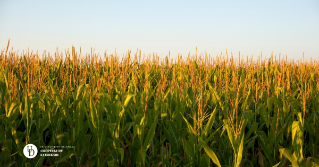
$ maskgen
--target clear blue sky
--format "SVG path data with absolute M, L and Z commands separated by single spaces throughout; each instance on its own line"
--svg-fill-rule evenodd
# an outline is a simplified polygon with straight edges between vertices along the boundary
M 52 54 L 58 47 L 63 50 L 74 45 L 78 53 L 82 46 L 82 53 L 89 53 L 91 47 L 95 48 L 95 52 L 102 55 L 106 49 L 108 54 L 115 52 L 115 47 L 118 54 L 124 54 L 129 48 L 134 54 L 138 47 L 145 54 L 154 52 L 164 57 L 170 51 L 172 57 L 176 57 L 180 52 L 185 58 L 188 52 L 195 53 L 195 47 L 198 46 L 198 54 L 206 52 L 214 57 L 227 49 L 237 57 L 240 50 L 242 55 L 258 56 L 262 50 L 264 56 L 270 57 L 271 52 L 277 55 L 280 53 L 294 59 L 302 59 L 302 53 L 305 52 L 305 58 L 314 58 L 319 59 L 319 0 L 313 0 L 249 0 L 235 0 L 190 1 L 186 0 L 180 1 L 165 0 L 157 1 L 122 1 L 118 0 L 108 1 L 85 1 L 57 0 L 53 1 L 41 0 L 0 0 L 0 48 L 5 49 L 9 37 L 11 41 L 10 46 L 21 53 L 29 48 L 34 51 L 38 50 L 41 54 L 45 49 Z

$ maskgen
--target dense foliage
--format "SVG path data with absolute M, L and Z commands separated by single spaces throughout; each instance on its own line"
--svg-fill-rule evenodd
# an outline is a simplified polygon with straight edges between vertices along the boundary
M 122 60 L 116 55 L 106 55 L 102 58 L 96 54 L 82 56 L 73 50 L 64 54 L 57 52 L 52 56 L 46 54 L 40 59 L 37 52 L 19 54 L 7 49 L 1 53 L 0 96 L 0 166 L 107 166 L 236 166 L 319 166 L 319 61 L 290 61 L 272 56 L 268 59 L 263 59 L 262 55 L 256 60 L 225 54 L 213 58 L 207 54 L 199 56 L 188 56 L 185 60 L 180 56 L 174 61 L 167 57 L 162 61 L 154 54 L 142 59 L 140 50 L 133 56 L 129 50 Z M 38 155 L 33 159 L 27 159 L 23 154 L 23 147 L 29 143 L 39 146 L 75 146 L 71 148 L 65 148 L 59 157 L 42 157 Z

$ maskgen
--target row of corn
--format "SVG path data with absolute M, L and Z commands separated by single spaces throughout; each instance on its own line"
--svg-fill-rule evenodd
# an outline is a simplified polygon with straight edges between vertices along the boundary
M 93 53 L 84 55 L 76 52 L 74 46 L 71 51 L 57 52 L 53 55 L 28 52 L 19 53 L 8 48 L 0 52 L 0 166 L 123 166 L 127 167 L 140 166 L 164 167 L 179 166 L 201 167 L 206 166 L 294 166 L 319 166 L 319 62 L 315 60 L 289 60 L 285 57 L 271 55 L 269 59 L 260 55 L 257 61 L 251 57 L 236 56 L 226 53 L 214 57 L 204 54 L 189 55 L 184 59 L 180 54 L 175 60 L 168 57 L 160 58 L 155 53 L 143 57 L 140 50 L 133 54 L 129 51 L 124 55 L 101 55 Z M 72 146 L 63 149 L 59 156 L 46 157 L 39 155 L 32 159 L 25 158 L 22 150 L 26 144 L 33 144 L 39 148 L 45 146 Z

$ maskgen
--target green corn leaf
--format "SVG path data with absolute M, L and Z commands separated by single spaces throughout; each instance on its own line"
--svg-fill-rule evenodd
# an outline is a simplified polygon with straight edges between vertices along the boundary
M 124 149 L 123 148 L 119 148 L 117 149 L 120 155 L 121 159 L 121 164 L 123 162 L 124 156 Z
M 157 118 L 153 123 L 149 130 L 144 142 L 143 146 L 143 150 L 144 150 L 146 151 L 149 147 L 153 138 L 155 134 L 155 131 L 157 123 Z
M 83 84 L 79 86 L 78 89 L 76 96 L 76 100 L 79 100 L 79 97 L 81 94 L 85 89 L 85 84 L 84 86 Z M 84 97 L 83 96 L 83 98 L 84 98 Z
M 45 158 L 43 155 L 41 158 L 40 156 L 39 160 L 38 158 L 34 165 L 34 167 L 41 167 L 43 162 Z
M 95 129 L 96 127 L 97 129 L 98 124 L 97 126 L 97 118 L 98 120 L 97 116 L 97 112 L 92 100 L 91 98 L 90 100 L 90 112 L 91 122 Z
M 288 149 L 284 148 L 280 148 L 279 150 L 280 154 L 280 156 L 284 155 L 292 164 L 293 167 L 297 167 L 299 166 L 297 162 L 297 158 L 296 160 L 295 158 Z
M 112 161 L 107 161 L 108 167 L 114 167 L 115 165 L 114 166 L 115 160 L 110 160 Z
M 6 117 L 10 117 L 17 108 L 18 106 L 19 108 L 20 103 L 14 102 L 12 103 L 11 104 L 9 110 L 6 114 Z
M 164 134 L 165 136 L 171 144 L 176 145 L 177 144 L 177 140 L 175 140 L 175 139 L 167 129 L 163 126 L 162 130 L 163 129 L 164 130 Z
M 221 165 L 216 155 L 212 149 L 199 137 L 199 141 L 200 141 L 202 145 L 201 145 L 204 149 L 206 153 L 218 167 L 221 167 Z
M 5 82 L 5 86 L 8 87 L 9 86 L 8 81 L 7 77 L 8 79 L 8 74 L 6 72 L 2 71 L 4 78 Z
M 8 161 L 9 160 L 11 156 L 12 146 L 12 140 L 10 139 L 6 139 L 8 140 L 3 140 L 2 142 L 2 146 L 0 155 L 2 160 L 4 161 Z
M 15 161 L 11 161 L 9 162 L 5 165 L 3 166 L 6 167 L 10 167 L 14 165 L 15 164 L 17 163 Z
M 211 114 L 209 119 L 204 130 L 204 135 L 207 136 L 209 131 L 210 131 L 214 122 L 216 113 L 217 113 L 216 106 L 215 108 Z
M 2 141 L 6 133 L 11 129 L 7 128 L 4 130 L 4 128 L 3 127 L 0 127 L 0 141 Z M 1 142 L 0 143 L 1 143 Z
M 292 125 L 292 142 L 294 149 L 296 152 L 298 159 L 298 160 L 300 163 L 303 159 L 303 133 L 301 125 L 302 124 L 298 121 L 294 121 Z
M 72 127 L 73 127 L 73 122 L 71 117 L 66 106 L 65 105 L 65 104 L 62 99 L 60 94 L 58 93 L 54 87 L 51 82 L 52 82 L 49 78 L 49 82 L 48 82 L 50 86 L 52 91 L 55 98 L 55 100 L 58 105 L 58 106 L 62 107 L 63 112 L 64 116 L 65 116 Z
M 31 116 L 32 118 L 31 114 L 32 114 L 30 110 L 31 106 L 30 108 L 30 100 L 26 89 L 25 92 L 25 96 L 24 111 L 26 118 L 26 123 L 27 137 L 30 137 L 31 127 L 32 120 Z M 30 142 L 29 140 L 28 142 Z
M 179 134 L 178 136 L 177 130 L 175 126 L 176 125 L 173 121 L 169 120 L 165 121 L 167 122 L 169 129 L 170 134 L 171 132 L 173 139 L 174 137 L 174 143 L 175 141 L 176 145 L 179 138 Z
M 191 125 L 183 115 L 183 118 L 185 121 L 190 132 L 194 134 L 195 135 L 197 135 L 196 131 L 195 131 Z
M 275 164 L 275 161 L 273 160 L 271 152 L 272 152 L 267 145 L 268 142 L 268 138 L 267 140 L 265 133 L 262 131 L 257 131 L 258 140 L 261 146 L 263 152 L 266 157 L 272 166 L 273 165 Z
M 146 154 L 145 156 L 146 152 L 145 150 L 140 150 L 142 149 L 138 150 L 138 157 L 142 160 L 138 160 L 141 161 L 137 163 L 140 163 L 141 166 L 143 163 L 143 166 L 145 166 L 145 162 Z
M 184 142 L 184 149 L 189 163 L 193 163 L 194 159 L 194 152 L 192 148 L 187 140 L 183 140 Z
M 260 123 L 254 122 L 253 123 L 250 127 L 248 132 L 245 136 L 245 140 L 246 140 L 250 137 L 252 132 L 256 132 L 258 128 L 258 124 Z
M 210 134 L 211 135 L 204 140 L 206 144 L 207 143 L 211 140 L 212 140 L 212 139 L 215 135 L 223 126 L 220 126 L 217 130 Z
M 285 164 L 287 160 L 286 156 L 285 158 L 284 156 L 283 158 L 280 162 L 273 166 L 274 167 L 283 167 Z
M 210 166 L 210 157 L 206 154 L 202 154 L 200 161 L 200 166 Z
M 244 144 L 244 132 L 241 138 L 241 141 L 239 147 L 237 155 L 236 166 L 239 167 L 242 159 Z
M 234 142 L 235 136 L 229 124 L 228 120 L 225 119 L 224 121 L 225 125 L 224 128 L 226 128 L 228 137 L 232 146 L 232 147 L 235 152 L 236 148 L 234 144 L 236 144 Z
M 134 94 L 128 94 L 124 102 L 124 106 L 127 107 L 128 103 L 130 102 L 131 98 L 135 96 Z

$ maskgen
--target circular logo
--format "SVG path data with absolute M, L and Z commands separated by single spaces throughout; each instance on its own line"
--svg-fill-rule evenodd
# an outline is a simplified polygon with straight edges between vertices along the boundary
M 35 145 L 31 144 L 27 144 L 24 148 L 23 151 L 24 155 L 28 158 L 33 158 L 37 155 L 38 151 L 37 147 Z

